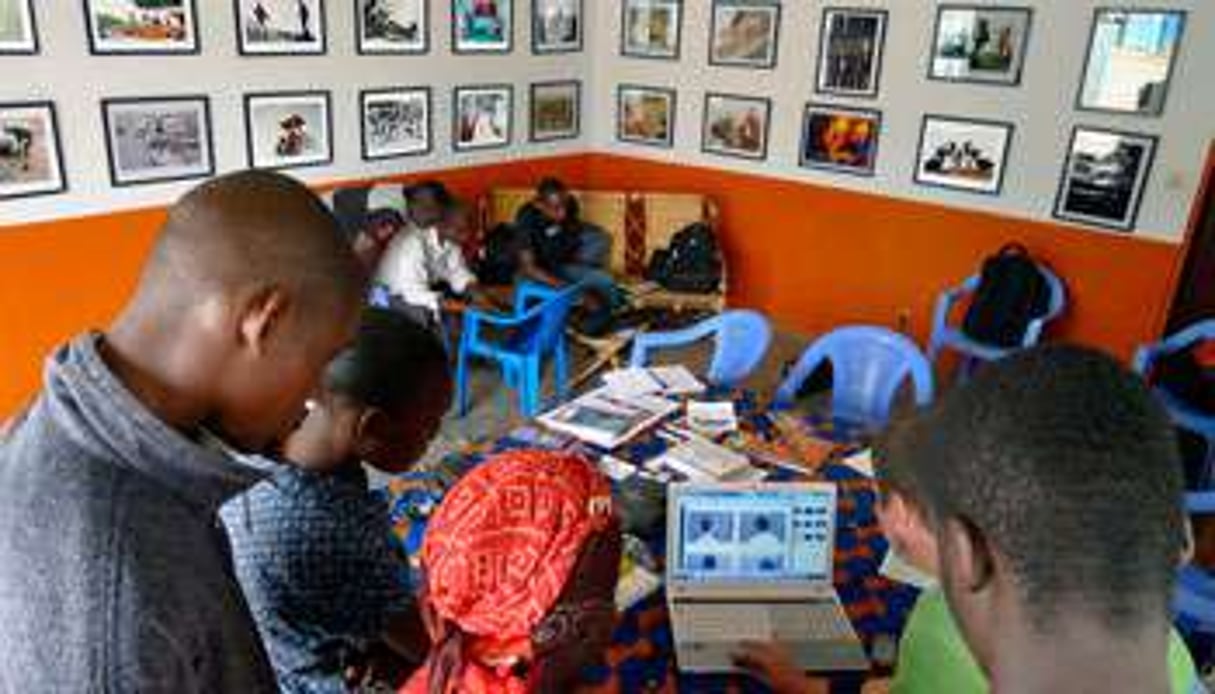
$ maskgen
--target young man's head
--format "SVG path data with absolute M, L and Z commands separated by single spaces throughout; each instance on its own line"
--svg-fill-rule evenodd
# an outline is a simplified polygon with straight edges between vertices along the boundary
M 938 574 L 938 555 L 936 537 L 926 517 L 924 493 L 907 461 L 906 452 L 912 450 L 918 445 L 915 437 L 920 436 L 923 422 L 910 416 L 894 420 L 880 439 L 874 452 L 874 471 L 880 493 L 876 511 L 883 533 L 898 556 L 923 573 L 933 576 Z
M 306 418 L 286 442 L 285 457 L 306 468 L 326 470 L 362 460 L 388 473 L 404 472 L 414 465 L 434 437 L 451 400 L 452 389 L 445 348 L 433 332 L 393 310 L 366 307 L 354 342 L 335 357 L 325 370 L 320 390 Z
M 331 213 L 307 187 L 283 175 L 262 171 L 246 171 L 219 177 L 197 186 L 172 207 L 146 264 L 135 295 L 109 332 L 105 344 L 121 377 L 170 423 L 188 428 L 205 425 L 242 451 L 264 451 L 295 424 L 323 366 L 352 338 L 364 286 L 364 275 Z
M 408 205 L 408 214 L 413 224 L 419 228 L 428 228 L 435 227 L 441 224 L 445 214 L 453 201 L 453 196 L 440 181 L 427 180 L 406 188 L 405 195 Z
M 467 241 L 472 230 L 472 218 L 470 209 L 467 204 L 457 199 L 453 199 L 445 210 L 441 222 L 438 226 L 438 230 L 443 237 L 450 242 L 461 246 Z
M 568 190 L 563 182 L 553 177 L 548 177 L 541 180 L 537 187 L 535 204 L 544 214 L 559 224 L 565 220 L 568 212 L 568 200 L 570 196 Z
M 1174 571 L 1185 542 L 1181 499 L 1182 473 L 1170 420 L 1140 379 L 1103 354 L 1075 347 L 1057 346 L 1033 349 L 987 366 L 966 386 L 948 394 L 929 415 L 909 459 L 939 541 L 943 587 L 970 647 L 989 674 L 1007 653 L 1005 640 L 1017 633 L 1059 649 L 1073 647 L 1068 640 L 1052 641 L 1052 635 L 1097 632 L 1104 647 L 1158 636 L 1163 646 Z
M 399 185 L 382 184 L 372 187 L 367 194 L 365 213 L 353 236 L 352 243 L 355 253 L 369 273 L 373 273 L 388 245 L 399 231 L 406 225 L 405 215 L 408 207 L 404 192 Z

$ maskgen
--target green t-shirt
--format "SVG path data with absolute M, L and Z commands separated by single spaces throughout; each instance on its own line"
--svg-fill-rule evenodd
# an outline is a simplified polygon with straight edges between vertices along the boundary
M 953 620 L 943 594 L 938 588 L 922 592 L 910 616 L 900 644 L 898 660 L 890 692 L 894 694 L 938 694 L 943 691 L 952 694 L 987 694 L 989 688 L 985 677 L 964 642 Z M 1170 636 L 1168 661 L 1173 694 L 1191 694 L 1196 680 L 1196 669 L 1185 645 L 1174 629 Z

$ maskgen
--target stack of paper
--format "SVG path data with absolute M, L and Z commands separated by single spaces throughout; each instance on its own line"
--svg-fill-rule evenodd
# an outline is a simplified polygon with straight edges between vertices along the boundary
M 715 436 L 732 433 L 738 430 L 738 420 L 733 402 L 708 402 L 688 401 L 687 406 L 687 424 L 690 429 L 698 433 L 708 436 Z
M 621 396 L 630 396 L 642 394 L 687 395 L 699 393 L 705 391 L 705 385 L 685 367 L 681 365 L 655 367 L 619 369 L 604 373 L 603 378 L 606 388 Z
M 735 481 L 749 478 L 755 474 L 763 474 L 752 466 L 748 457 L 697 435 L 690 435 L 658 457 L 646 463 L 646 468 L 655 471 L 672 471 L 692 482 Z
M 570 435 L 602 448 L 612 449 L 627 441 L 678 409 L 678 405 L 664 398 L 651 395 L 636 395 L 625 398 L 607 388 L 599 388 L 538 417 L 539 422 L 552 430 Z

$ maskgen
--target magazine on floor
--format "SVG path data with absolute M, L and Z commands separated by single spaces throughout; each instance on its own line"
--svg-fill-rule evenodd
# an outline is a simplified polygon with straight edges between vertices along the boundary
M 570 435 L 601 448 L 612 449 L 624 443 L 679 409 L 679 405 L 660 396 L 644 394 L 630 396 L 626 398 L 605 387 L 589 392 L 570 402 L 539 416 L 538 421 L 549 429 Z

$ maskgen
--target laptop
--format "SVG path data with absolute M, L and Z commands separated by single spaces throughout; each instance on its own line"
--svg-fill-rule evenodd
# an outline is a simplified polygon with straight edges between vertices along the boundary
M 735 671 L 732 656 L 744 641 L 779 642 L 805 670 L 830 671 L 868 670 L 866 653 L 844 611 L 832 582 L 837 496 L 833 483 L 737 483 L 671 484 L 668 496 L 668 534 L 667 593 L 678 665 L 683 672 L 706 673 Z

